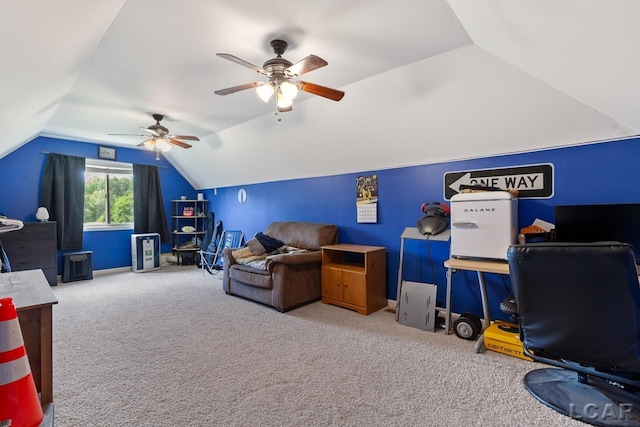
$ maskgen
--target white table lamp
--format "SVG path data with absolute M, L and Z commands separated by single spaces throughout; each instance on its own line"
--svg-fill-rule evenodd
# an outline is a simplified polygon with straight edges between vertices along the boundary
M 39 207 L 37 210 L 36 215 L 35 215 L 38 220 L 43 222 L 48 220 L 49 219 L 49 215 L 48 211 L 46 207 Z

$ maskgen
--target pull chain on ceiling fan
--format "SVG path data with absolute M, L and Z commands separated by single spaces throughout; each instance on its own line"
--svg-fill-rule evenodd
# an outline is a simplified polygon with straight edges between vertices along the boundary
M 214 91 L 219 95 L 226 95 L 255 87 L 259 97 L 266 103 L 275 93 L 275 98 L 278 112 L 292 111 L 292 103 L 299 90 L 340 102 L 344 95 L 343 91 L 338 90 L 303 81 L 290 81 L 300 75 L 328 65 L 326 61 L 316 55 L 310 55 L 294 64 L 282 57 L 288 45 L 284 40 L 272 40 L 271 45 L 276 57 L 266 61 L 261 68 L 233 55 L 218 52 L 218 56 L 253 70 L 269 78 L 268 82 L 253 82 Z
M 144 146 L 150 150 L 155 151 L 156 155 L 156 160 L 159 160 L 161 152 L 165 152 L 170 150 L 173 144 L 182 148 L 190 148 L 193 146 L 179 140 L 179 139 L 194 141 L 199 141 L 199 138 L 195 136 L 181 135 L 176 135 L 170 134 L 168 129 L 160 124 L 160 121 L 165 117 L 160 114 L 154 114 L 152 115 L 157 124 L 155 124 L 142 129 L 150 134 L 107 134 L 109 135 L 132 136 L 136 136 L 147 137 L 148 139 L 137 145 L 140 146 Z

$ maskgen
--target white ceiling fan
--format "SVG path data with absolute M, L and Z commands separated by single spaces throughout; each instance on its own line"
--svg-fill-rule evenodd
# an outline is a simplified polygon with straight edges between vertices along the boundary
M 190 148 L 193 146 L 179 140 L 199 141 L 199 138 L 195 136 L 183 135 L 176 135 L 170 134 L 168 129 L 160 124 L 160 121 L 165 117 L 160 114 L 153 114 L 152 116 L 157 123 L 141 129 L 145 130 L 149 134 L 110 134 L 108 135 L 133 136 L 148 137 L 145 141 L 141 142 L 138 146 L 144 146 L 156 152 L 156 160 L 159 160 L 160 152 L 165 152 L 171 150 L 171 144 L 184 148 Z
M 267 77 L 268 81 L 257 81 L 214 91 L 219 95 L 226 95 L 255 87 L 261 99 L 267 103 L 274 93 L 278 112 L 292 111 L 292 102 L 299 90 L 339 102 L 345 93 L 339 90 L 304 81 L 292 81 L 299 76 L 329 64 L 326 61 L 316 55 L 310 55 L 294 64 L 282 57 L 288 46 L 285 41 L 277 39 L 270 43 L 277 57 L 267 60 L 261 68 L 231 54 L 220 53 L 216 55 L 251 69 Z

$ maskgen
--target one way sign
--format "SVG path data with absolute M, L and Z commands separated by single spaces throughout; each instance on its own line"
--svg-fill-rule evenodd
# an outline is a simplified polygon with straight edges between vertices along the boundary
M 460 192 L 462 185 L 478 185 L 490 187 L 497 187 L 506 190 L 517 189 L 519 192 L 519 198 L 548 198 L 553 196 L 553 164 L 541 164 L 539 165 L 533 165 L 519 166 L 495 169 L 451 172 L 444 173 L 444 197 L 447 201 L 454 195 Z

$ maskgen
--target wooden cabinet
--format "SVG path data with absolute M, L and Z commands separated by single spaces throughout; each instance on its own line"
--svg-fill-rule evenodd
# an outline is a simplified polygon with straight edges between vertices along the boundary
M 335 305 L 354 310 L 361 314 L 367 315 L 387 306 L 386 291 L 386 270 L 385 247 L 345 244 L 322 246 L 322 302 Z
M 37 269 L 42 270 L 49 284 L 53 286 L 57 284 L 57 237 L 56 222 L 34 222 L 30 223 L 24 223 L 24 227 L 19 230 L 0 234 L 0 240 L 9 260 L 12 271 L 21 271 Z

